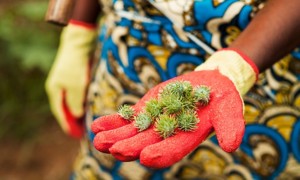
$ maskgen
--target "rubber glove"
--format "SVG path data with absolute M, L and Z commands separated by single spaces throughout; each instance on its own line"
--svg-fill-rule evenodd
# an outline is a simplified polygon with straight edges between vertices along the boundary
M 231 49 L 224 49 L 215 53 L 204 63 L 196 68 L 195 71 L 174 78 L 165 82 L 161 83 L 150 90 L 146 94 L 138 103 L 133 106 L 136 115 L 142 112 L 148 100 L 154 98 L 158 98 L 158 95 L 167 84 L 176 81 L 188 81 L 195 87 L 202 85 L 206 86 L 210 88 L 210 98 L 209 103 L 205 106 L 197 106 L 196 112 L 199 122 L 194 130 L 188 132 L 177 130 L 175 135 L 164 139 L 156 131 L 154 125 L 146 130 L 141 132 L 135 127 L 134 123 L 124 119 L 118 114 L 108 115 L 96 119 L 92 125 L 92 130 L 96 135 L 93 142 L 96 149 L 102 152 L 110 153 L 118 159 L 122 161 L 131 161 L 140 158 L 140 163 L 148 167 L 155 168 L 164 168 L 172 165 L 180 160 L 189 153 L 191 152 L 214 131 L 220 146 L 225 152 L 232 152 L 238 148 L 242 140 L 245 127 L 245 121 L 243 115 L 244 104 L 241 97 L 252 87 L 256 80 L 258 75 L 258 70 L 255 64 L 251 60 L 241 53 Z
M 48 95 L 51 110 L 58 121 L 63 130 L 69 135 L 76 138 L 80 138 L 83 134 L 83 126 L 84 102 L 89 78 L 91 59 L 96 37 L 96 26 L 92 24 L 88 24 L 75 20 L 71 20 L 67 26 L 63 30 L 61 35 L 60 44 L 57 55 L 48 76 L 46 83 L 46 91 Z

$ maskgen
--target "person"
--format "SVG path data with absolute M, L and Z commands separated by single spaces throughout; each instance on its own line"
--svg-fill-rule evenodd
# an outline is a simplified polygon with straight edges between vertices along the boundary
M 224 1 L 206 0 L 201 1 L 157 0 L 101 1 L 101 5 L 95 0 L 77 0 L 72 19 L 64 29 L 58 54 L 50 73 L 46 85 L 52 110 L 65 131 L 74 137 L 81 137 L 81 152 L 74 166 L 73 179 L 295 179 L 300 178 L 300 90 L 299 77 L 300 53 L 297 47 L 300 43 L 300 25 L 297 21 L 300 17 L 299 7 L 300 1 L 292 0 L 283 2 L 279 0 L 265 1 L 256 0 L 250 1 L 228 0 Z M 136 112 L 141 112 L 150 98 L 157 97 L 160 90 L 174 80 L 189 80 L 194 87 L 205 83 L 211 87 L 211 96 L 208 105 L 197 109 L 197 114 L 200 120 L 195 130 L 187 133 L 181 132 L 163 140 L 151 129 L 140 132 L 133 128 L 132 123 L 125 120 L 116 114 L 118 108 L 125 104 L 131 104 Z M 90 63 L 95 47 L 98 61 Z M 94 45 L 98 33 L 98 46 Z M 210 135 L 214 131 L 216 136 Z M 247 124 L 244 128 L 244 119 Z M 82 121 L 84 115 L 84 127 Z

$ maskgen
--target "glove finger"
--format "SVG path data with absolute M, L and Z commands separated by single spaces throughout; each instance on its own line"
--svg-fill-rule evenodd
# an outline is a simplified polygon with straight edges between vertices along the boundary
M 63 108 L 63 93 L 62 89 L 54 85 L 52 87 L 49 80 L 47 80 L 46 87 L 46 89 L 48 96 L 50 107 L 51 110 L 56 119 L 63 130 L 64 132 L 68 133 L 69 131 L 69 127 L 67 123 L 66 118 L 64 115 Z
M 98 118 L 92 123 L 91 128 L 92 132 L 96 134 L 97 133 L 104 131 L 115 129 L 130 124 L 131 122 L 130 120 L 126 120 L 123 118 L 122 118 L 118 113 L 110 115 L 102 116 Z M 133 108 L 135 115 L 143 109 L 139 106 L 134 105 L 134 106 L 131 107 Z
M 100 151 L 105 153 L 109 153 L 109 148 L 114 144 L 119 141 L 124 139 L 129 138 L 137 134 L 138 132 L 137 128 L 135 127 L 133 123 L 130 123 L 130 124 L 123 126 L 119 128 L 106 131 L 104 131 L 97 133 L 94 139 L 93 143 L 96 149 Z
M 238 148 L 242 140 L 245 129 L 245 121 L 243 117 L 243 102 L 239 94 L 234 92 L 233 90 L 227 92 L 223 87 L 223 92 L 222 99 L 217 103 L 211 103 L 210 108 L 214 110 L 210 113 L 212 125 L 213 125 L 219 144 L 222 149 L 227 152 L 232 152 Z
M 73 137 L 78 138 L 82 137 L 84 129 L 83 126 L 83 118 L 85 117 L 75 117 L 71 112 L 66 102 L 66 98 L 65 93 L 66 95 L 65 91 L 62 91 L 62 107 L 64 116 L 67 123 L 69 127 L 69 132 L 67 133 Z
M 162 140 L 158 133 L 153 130 L 153 127 L 150 128 L 130 138 L 119 141 L 114 144 L 109 150 L 112 155 L 117 159 L 121 161 L 131 161 L 136 160 L 138 159 L 141 152 L 144 148 L 145 147 L 158 142 Z
M 151 168 L 165 168 L 170 166 L 177 162 L 197 147 L 200 143 L 206 139 L 208 135 L 212 132 L 212 125 L 207 121 L 202 120 L 198 125 L 198 128 L 191 132 L 184 132 L 182 131 L 175 135 L 157 143 L 146 147 L 142 150 L 140 156 L 140 160 L 141 164 Z
M 84 112 L 84 108 L 85 92 L 85 85 L 80 85 L 77 87 L 72 87 L 74 88 L 68 87 L 70 88 L 66 89 L 66 103 L 69 108 L 70 112 L 76 117 L 80 117 L 83 116 Z
M 130 123 L 130 121 L 125 120 L 118 114 L 114 114 L 112 115 L 108 115 L 97 118 L 92 124 L 91 127 L 92 132 L 96 134 L 102 131 L 105 131 L 115 129 L 121 127 Z
M 239 146 L 241 144 L 245 129 L 245 120 L 242 118 L 231 117 L 233 118 L 229 120 L 229 119 L 224 118 L 224 119 L 215 120 L 219 122 L 215 124 L 214 127 L 218 141 L 219 145 L 224 151 L 228 152 L 232 152 L 236 150 Z

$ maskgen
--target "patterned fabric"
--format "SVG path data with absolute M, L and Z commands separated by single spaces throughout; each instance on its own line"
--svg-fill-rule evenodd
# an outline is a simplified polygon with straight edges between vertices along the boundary
M 94 149 L 92 144 L 93 136 L 90 130 L 90 125 L 95 118 L 108 114 L 115 113 L 117 108 L 123 104 L 135 104 L 138 100 L 147 90 L 161 82 L 173 77 L 192 71 L 195 67 L 204 62 L 211 52 L 220 48 L 228 46 L 239 34 L 262 7 L 264 2 L 257 0 L 249 1 L 226 0 L 101 0 L 104 12 L 99 40 L 99 61 L 95 68 L 94 77 L 90 85 L 88 97 L 89 106 L 86 119 L 86 138 L 82 140 L 82 149 L 75 166 L 73 179 L 128 179 L 132 180 L 151 179 L 273 179 L 300 179 L 300 51 L 296 50 L 259 76 L 259 80 L 249 93 L 244 97 L 245 105 L 245 117 L 247 124 L 244 139 L 239 149 L 231 154 L 226 153 L 220 149 L 214 136 L 200 145 L 197 149 L 182 160 L 169 168 L 160 170 L 149 169 L 140 165 L 138 161 L 122 163 L 114 159 L 111 155 L 101 153 Z

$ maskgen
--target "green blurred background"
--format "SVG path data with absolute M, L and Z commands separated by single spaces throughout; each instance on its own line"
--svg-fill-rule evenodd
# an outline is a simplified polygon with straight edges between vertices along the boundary
M 72 162 L 76 154 L 78 148 L 78 144 L 77 140 L 72 139 L 63 134 L 54 119 L 49 109 L 48 100 L 44 88 L 44 83 L 56 53 L 58 44 L 61 27 L 46 23 L 44 19 L 48 4 L 48 0 L 1 0 L 0 5 L 0 53 L 1 57 L 0 64 L 0 130 L 0 179 L 68 179 Z

